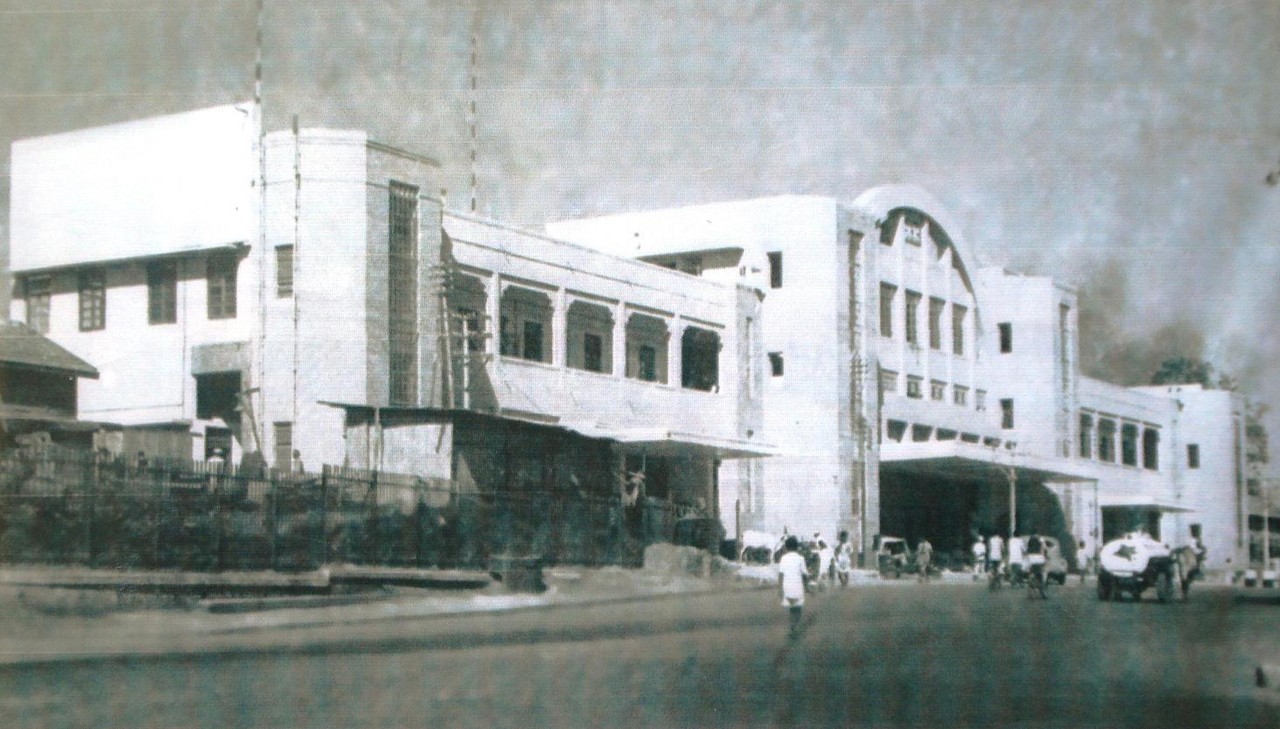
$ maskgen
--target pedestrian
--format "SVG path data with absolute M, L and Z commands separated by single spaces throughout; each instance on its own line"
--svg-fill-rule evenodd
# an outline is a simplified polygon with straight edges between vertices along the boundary
M 1011 536 L 1008 542 L 1008 555 L 1010 570 L 1010 582 L 1013 586 L 1022 584 L 1026 572 L 1024 542 L 1021 537 Z
M 1077 562 L 1080 572 L 1080 583 L 1084 584 L 1087 574 L 1091 571 L 1092 565 L 1092 560 L 1086 551 L 1086 546 L 1084 540 L 1079 540 L 1077 547 Z
M 973 568 L 973 577 L 975 581 L 978 580 L 979 576 L 986 568 L 986 561 L 987 547 L 980 534 L 972 546 Z
M 780 595 L 782 599 L 782 605 L 789 611 L 789 635 L 793 640 L 800 636 L 802 629 L 802 614 L 808 577 L 804 558 L 799 553 L 799 540 L 793 535 L 787 537 L 783 547 L 784 552 L 778 563 Z
M 933 553 L 933 548 L 930 542 L 925 538 L 921 538 L 917 546 L 916 557 L 916 561 L 918 572 L 918 581 L 925 584 L 929 578 L 929 571 Z
M 821 538 L 817 540 L 819 563 L 818 576 L 818 584 L 820 589 L 824 589 L 828 585 L 833 582 L 833 572 L 835 550 Z
M 834 550 L 835 555 L 833 568 L 841 586 L 848 586 L 852 566 L 852 547 L 848 540 L 849 535 L 847 530 L 841 530 L 838 536 L 838 542 Z
M 999 572 L 1003 558 L 1003 540 L 998 533 L 991 536 L 988 543 L 987 560 L 988 572 Z
M 292 473 L 299 474 L 305 473 L 305 467 L 299 450 L 295 449 L 292 452 L 291 466 L 290 469 Z

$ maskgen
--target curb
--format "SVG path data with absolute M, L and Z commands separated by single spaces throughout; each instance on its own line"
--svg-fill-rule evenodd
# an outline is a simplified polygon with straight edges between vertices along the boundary
M 310 655 L 353 652 L 395 652 L 410 649 L 460 649 L 510 643 L 530 644 L 645 635 L 655 631 L 653 620 L 641 620 L 622 625 L 550 626 L 476 630 L 464 628 L 455 632 L 411 636 L 391 635 L 383 637 L 315 636 L 301 643 L 287 640 L 299 631 L 341 626 L 366 626 L 390 622 L 434 623 L 447 619 L 491 620 L 495 615 L 550 613 L 565 607 L 597 607 L 650 601 L 654 602 L 762 589 L 766 586 L 732 585 L 694 590 L 525 603 L 479 610 L 444 610 L 415 614 L 336 617 L 261 625 L 230 626 L 202 631 L 176 631 L 173 637 L 178 646 L 152 650 L 142 647 L 108 649 L 92 653 L 0 653 L 0 673 L 35 668 L 86 666 L 103 663 L 158 662 L 203 657 L 244 657 L 260 655 Z M 280 642 L 249 646 L 235 640 L 266 631 L 279 631 Z M 674 629 L 737 624 L 732 620 L 705 619 L 679 622 Z M 192 636 L 206 637 L 212 645 L 190 640 Z

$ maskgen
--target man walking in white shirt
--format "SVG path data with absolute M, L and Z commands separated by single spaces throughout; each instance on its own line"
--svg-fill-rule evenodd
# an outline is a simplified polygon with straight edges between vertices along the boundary
M 789 634 L 792 639 L 799 638 L 802 628 L 802 612 L 808 575 L 804 559 L 798 552 L 799 544 L 797 538 L 793 535 L 786 539 L 784 553 L 778 562 L 779 578 L 779 587 L 783 606 L 789 610 Z

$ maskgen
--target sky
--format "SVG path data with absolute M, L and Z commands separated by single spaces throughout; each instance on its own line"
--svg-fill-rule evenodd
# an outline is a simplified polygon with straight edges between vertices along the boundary
M 374 138 L 439 158 L 450 207 L 470 206 L 471 100 L 475 100 L 476 202 L 480 213 L 539 230 L 548 220 L 785 193 L 828 195 L 849 202 L 870 186 L 903 181 L 925 187 L 950 210 L 979 262 L 1060 278 L 1081 292 L 1081 362 L 1086 373 L 1126 384 L 1144 384 L 1165 356 L 1201 356 L 1234 376 L 1253 399 L 1274 404 L 1269 430 L 1280 434 L 1280 240 L 1280 191 L 1263 180 L 1280 162 L 1280 1 L 1258 0 L 990 2 L 663 0 L 397 0 L 357 3 L 332 0 L 263 0 L 263 101 L 268 129 L 287 128 L 296 113 L 303 126 L 368 129 Z M 7 252 L 9 142 L 14 139 L 252 99 L 258 0 L 0 0 L 0 253 Z

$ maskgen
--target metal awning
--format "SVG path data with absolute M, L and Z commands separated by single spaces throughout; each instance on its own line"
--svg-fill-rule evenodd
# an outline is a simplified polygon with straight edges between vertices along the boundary
M 1147 509 L 1173 513 L 1185 513 L 1197 510 L 1173 500 L 1137 493 L 1115 493 L 1099 492 L 1098 497 L 1098 505 L 1103 508 L 1112 507 L 1137 508 Z
M 1047 457 L 1002 449 L 959 440 L 897 443 L 891 442 L 882 443 L 880 469 L 882 473 L 904 473 L 916 475 L 982 481 L 1005 477 L 1009 468 L 1013 468 L 1019 477 L 1044 482 L 1067 483 L 1092 482 L 1096 480 L 1069 459 Z
M 409 414 L 445 419 L 461 417 L 491 418 L 562 429 L 590 438 L 614 441 L 640 453 L 655 455 L 671 455 L 692 450 L 698 453 L 723 460 L 758 457 L 777 455 L 779 451 L 775 445 L 748 440 L 686 432 L 658 427 L 632 428 L 618 427 L 587 420 L 566 420 L 556 415 L 504 408 L 495 413 L 451 408 L 411 407 L 382 407 L 359 403 L 348 403 L 321 401 L 321 403 L 367 417 L 375 417 L 375 411 L 384 415 Z

